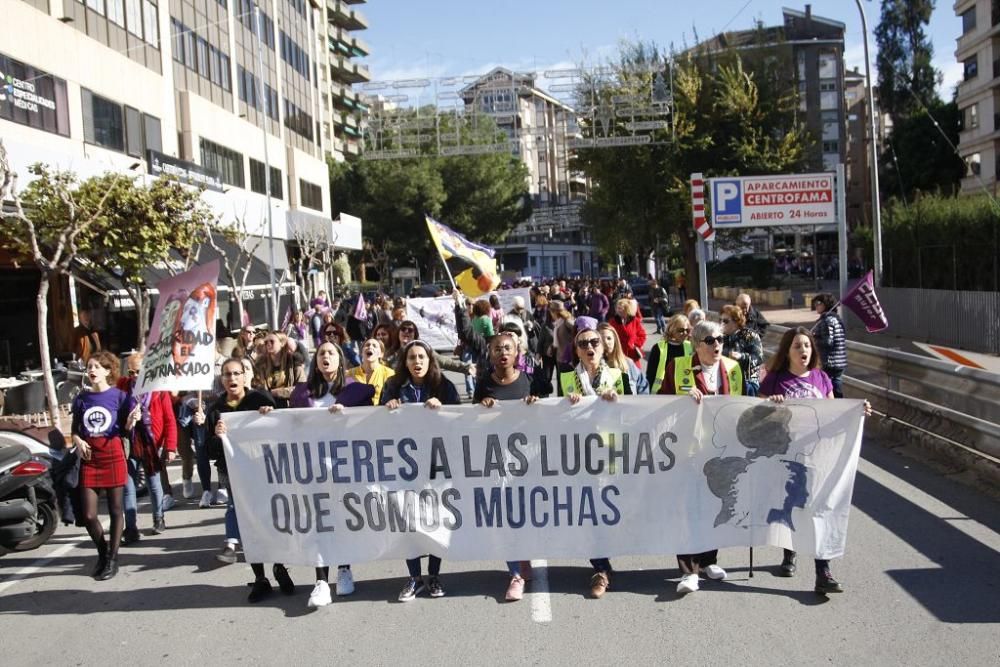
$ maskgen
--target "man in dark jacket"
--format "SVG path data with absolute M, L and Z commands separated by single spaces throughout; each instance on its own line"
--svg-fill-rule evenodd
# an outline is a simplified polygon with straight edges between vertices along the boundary
M 829 376 L 833 387 L 833 393 L 836 398 L 843 398 L 842 383 L 842 377 L 846 369 L 847 363 L 846 337 L 844 324 L 838 315 L 835 309 L 837 302 L 833 295 L 829 293 L 822 293 L 815 296 L 811 303 L 812 309 L 819 314 L 819 319 L 813 328 L 816 343 L 822 362 L 824 372 Z
M 751 305 L 751 299 L 749 295 L 745 293 L 741 293 L 737 297 L 734 304 L 743 311 L 746 318 L 747 327 L 759 335 L 763 339 L 769 323 L 762 313 Z

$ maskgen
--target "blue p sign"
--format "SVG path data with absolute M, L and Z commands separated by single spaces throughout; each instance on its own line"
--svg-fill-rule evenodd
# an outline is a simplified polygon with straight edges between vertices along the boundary
M 716 224 L 737 223 L 742 222 L 742 183 L 738 180 L 729 180 L 715 179 L 712 183 L 712 203 L 713 219 Z

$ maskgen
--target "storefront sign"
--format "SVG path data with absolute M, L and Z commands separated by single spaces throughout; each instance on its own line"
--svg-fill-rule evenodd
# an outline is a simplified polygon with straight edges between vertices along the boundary
M 207 189 L 223 193 L 223 182 L 220 174 L 196 164 L 169 156 L 154 150 L 148 150 L 148 161 L 149 173 L 156 177 L 167 175 L 176 178 L 181 182 L 196 186 L 203 186 Z
M 69 136 L 69 127 L 67 101 L 66 82 L 43 71 L 4 55 L 0 53 L 0 118 L 65 136 Z

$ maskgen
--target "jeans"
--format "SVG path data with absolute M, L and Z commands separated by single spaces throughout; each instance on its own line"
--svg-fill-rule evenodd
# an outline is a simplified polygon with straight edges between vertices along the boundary
M 744 395 L 750 397 L 755 397 L 759 395 L 759 389 L 760 383 L 757 381 L 749 381 L 749 380 L 745 382 L 745 390 Z
M 136 483 L 139 467 L 142 463 L 130 456 L 127 460 L 127 468 L 128 472 L 124 494 L 125 530 L 137 530 L 137 506 Z M 147 475 L 147 486 L 149 490 L 152 513 L 154 520 L 162 518 L 163 514 L 162 506 L 163 492 L 158 472 Z
M 656 333 L 662 333 L 666 331 L 665 314 L 665 308 L 661 305 L 654 305 L 653 309 L 656 325 Z
M 240 535 L 237 517 L 234 502 L 234 497 L 231 489 L 227 484 L 228 498 L 225 515 L 225 536 L 227 542 L 234 542 L 238 543 L 240 540 Z
M 823 369 L 830 379 L 833 389 L 833 394 L 835 398 L 843 398 L 843 388 L 842 377 L 846 369 Z
M 471 397 L 474 394 L 476 386 L 476 378 L 474 374 L 465 375 L 465 385 L 467 394 Z M 462 362 L 467 363 L 473 361 L 473 356 L 472 351 L 464 350 L 460 358 Z

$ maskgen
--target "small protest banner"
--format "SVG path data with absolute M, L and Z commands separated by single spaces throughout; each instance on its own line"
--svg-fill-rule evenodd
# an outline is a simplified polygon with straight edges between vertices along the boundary
M 136 383 L 136 394 L 144 394 L 156 391 L 210 390 L 214 378 L 215 340 L 216 289 L 219 272 L 219 261 L 215 260 L 183 273 L 164 279 L 157 285 L 159 297 L 147 340 L 146 351 Z
M 881 331 L 888 327 L 888 321 L 875 292 L 873 278 L 873 272 L 871 270 L 849 290 L 842 299 L 841 303 L 859 317 L 869 333 Z
M 434 350 L 451 350 L 459 343 L 454 313 L 455 301 L 450 295 L 441 297 L 411 298 L 406 300 L 407 313 L 406 317 L 417 325 L 421 340 L 426 341 Z M 527 306 L 531 306 L 530 289 L 526 288 L 499 290 L 480 297 L 485 299 L 494 294 L 498 296 L 503 310 L 506 314 L 514 307 L 514 297 L 521 296 Z
M 433 410 L 420 406 L 348 408 L 338 415 L 321 408 L 225 414 L 228 433 L 224 446 L 247 561 L 318 566 L 412 557 L 429 553 L 456 560 L 511 560 L 693 553 L 720 547 L 771 545 L 826 559 L 843 555 L 863 424 L 862 400 L 792 400 L 779 404 L 748 397 L 707 397 L 700 406 L 687 397 L 634 397 L 612 403 L 589 397 L 572 407 L 566 399 L 546 399 L 529 406 L 516 400 L 493 406 L 446 406 Z

